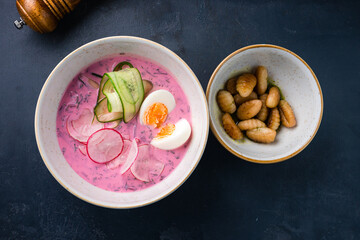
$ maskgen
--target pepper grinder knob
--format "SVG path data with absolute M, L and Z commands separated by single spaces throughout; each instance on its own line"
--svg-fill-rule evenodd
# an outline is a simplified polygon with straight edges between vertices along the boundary
M 20 15 L 20 20 L 15 20 L 14 24 L 16 28 L 21 29 L 25 25 L 27 25 L 34 30 L 40 33 L 44 33 L 51 32 L 57 27 L 59 21 L 66 15 L 74 10 L 81 0 L 16 0 L 16 4 L 18 11 Z
M 25 24 L 26 26 L 26 24 L 20 16 L 20 20 L 15 20 L 14 23 L 15 27 L 20 30 L 21 29 L 22 29 Z

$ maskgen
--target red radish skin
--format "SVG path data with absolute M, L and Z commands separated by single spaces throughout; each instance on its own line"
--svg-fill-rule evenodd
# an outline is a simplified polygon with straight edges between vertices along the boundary
M 69 118 L 68 119 L 66 123 L 66 127 L 68 132 L 71 137 L 80 142 L 86 144 L 87 141 L 90 136 L 97 131 L 104 128 L 104 124 L 99 122 L 94 119 L 94 115 L 91 110 L 87 109 L 84 109 L 81 113 L 77 119 L 73 119 Z
M 148 144 L 139 146 L 139 151 L 138 156 L 136 160 L 131 167 L 131 171 L 135 178 L 144 182 L 148 182 L 152 179 L 150 179 L 150 174 L 153 175 L 157 174 L 157 176 L 161 174 L 164 168 L 164 164 L 153 156 L 150 156 L 149 151 L 150 146 Z
M 131 147 L 132 143 L 132 141 L 128 140 L 123 137 L 124 141 L 124 146 L 123 150 L 120 155 L 113 160 L 105 164 L 108 169 L 115 169 L 117 168 L 125 162 L 129 151 Z
M 78 148 L 81 153 L 85 156 L 87 156 L 87 154 L 86 145 L 82 144 L 81 145 L 80 143 Z
M 104 128 L 99 130 L 90 136 L 87 143 L 87 153 L 90 159 L 96 163 L 103 164 L 111 161 L 119 156 L 123 150 L 124 146 L 124 141 L 120 133 L 113 129 L 108 128 Z
M 120 174 L 123 174 L 129 170 L 132 165 L 133 165 L 134 161 L 136 161 L 139 151 L 138 143 L 138 139 L 136 138 L 132 140 L 131 146 L 128 153 L 126 157 L 126 161 L 124 163 L 121 167 L 120 170 Z

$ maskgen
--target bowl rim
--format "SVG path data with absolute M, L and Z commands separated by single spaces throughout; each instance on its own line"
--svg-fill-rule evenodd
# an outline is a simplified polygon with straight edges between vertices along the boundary
M 206 97 L 209 105 L 209 92 L 215 77 L 218 72 L 223 65 L 231 58 L 235 55 L 239 53 L 250 49 L 259 48 L 272 48 L 284 51 L 294 56 L 304 64 L 308 69 L 312 75 L 315 80 L 320 94 L 321 104 L 321 110 L 319 119 L 315 130 L 312 134 L 310 138 L 305 144 L 295 151 L 287 156 L 268 161 L 266 160 L 260 160 L 252 158 L 247 157 L 235 151 L 231 148 L 221 139 L 219 135 L 215 129 L 214 124 L 210 116 L 210 127 L 212 132 L 220 143 L 224 147 L 231 153 L 236 156 L 247 161 L 255 163 L 266 164 L 276 163 L 281 162 L 293 157 L 299 153 L 306 148 L 315 136 L 320 126 L 322 120 L 324 103 L 323 102 L 323 96 L 320 84 L 315 74 L 308 64 L 299 56 L 293 52 L 283 47 L 271 44 L 255 44 L 253 45 L 246 46 L 235 51 L 230 54 L 223 60 L 221 62 L 216 68 L 212 74 L 208 83 L 206 91 Z
M 115 209 L 129 209 L 141 207 L 149 205 L 154 203 L 160 200 L 165 198 L 174 192 L 187 180 L 196 168 L 200 161 L 202 157 L 208 141 L 210 116 L 209 115 L 208 105 L 205 94 L 200 82 L 195 74 L 185 61 L 170 49 L 154 41 L 139 37 L 133 36 L 110 36 L 98 39 L 97 39 L 82 45 L 71 52 L 62 59 L 55 67 L 51 72 L 44 83 L 39 95 L 36 106 L 34 119 L 35 137 L 37 144 L 38 149 L 40 153 L 42 159 L 48 170 L 58 183 L 69 192 L 78 198 L 84 201 L 94 205 L 106 208 Z M 58 177 L 52 170 L 48 164 L 47 160 L 44 155 L 40 143 L 38 124 L 39 118 L 39 107 L 44 95 L 44 92 L 49 81 L 54 73 L 58 68 L 61 65 L 71 56 L 76 52 L 81 50 L 91 45 L 104 41 L 110 40 L 111 39 L 121 39 L 119 40 L 127 39 L 134 40 L 143 41 L 150 44 L 155 45 L 163 49 L 164 51 L 178 59 L 189 71 L 193 77 L 196 83 L 202 91 L 201 97 L 205 103 L 206 119 L 205 117 L 206 124 L 205 141 L 199 155 L 198 159 L 196 159 L 196 163 L 190 171 L 180 183 L 172 188 L 169 192 L 156 198 L 151 201 L 133 205 L 123 206 L 117 206 L 104 204 L 93 200 L 86 197 L 86 195 L 79 194 L 74 190 L 66 185 L 62 180 L 60 176 Z

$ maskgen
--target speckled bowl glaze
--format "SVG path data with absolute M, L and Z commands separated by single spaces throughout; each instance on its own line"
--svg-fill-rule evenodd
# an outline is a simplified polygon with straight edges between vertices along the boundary
M 190 175 L 196 167 L 203 153 L 207 141 L 209 125 L 209 119 L 206 99 L 201 86 L 196 76 L 184 61 L 174 53 L 160 44 L 145 39 L 134 37 L 118 36 L 100 39 L 84 45 L 74 51 L 64 58 L 53 70 L 46 81 L 41 91 L 37 104 L 35 116 L 35 133 L 39 150 L 46 166 L 57 181 L 70 192 L 81 199 L 93 204 L 110 208 L 132 208 L 147 205 L 165 197 L 177 189 Z M 128 193 L 123 193 L 107 191 L 94 186 L 83 179 L 71 168 L 61 152 L 56 134 L 56 116 L 59 103 L 64 92 L 69 83 L 80 70 L 92 63 L 115 53 L 121 52 L 136 54 L 152 60 L 169 70 L 183 89 L 191 106 L 192 118 L 192 137 L 187 152 L 181 162 L 169 176 L 157 184 L 144 190 Z
M 320 125 L 323 111 L 323 99 L 320 85 L 314 73 L 304 60 L 294 53 L 284 48 L 277 46 L 264 44 L 248 46 L 235 51 L 223 60 L 214 71 L 208 84 L 206 93 L 209 106 L 211 128 L 218 141 L 228 150 L 235 155 L 241 158 L 252 162 L 261 163 L 276 163 L 290 158 L 294 156 L 304 149 L 311 141 L 314 137 Z M 231 139 L 226 133 L 223 128 L 221 120 L 222 113 L 217 104 L 216 99 L 217 92 L 224 87 L 225 82 L 230 78 L 244 72 L 251 72 L 259 65 L 267 66 L 269 78 L 274 81 L 276 85 L 280 87 L 283 95 L 293 108 L 297 121 L 297 126 L 293 128 L 281 127 L 277 134 L 275 142 L 270 144 L 266 144 L 256 143 L 248 139 L 236 141 Z

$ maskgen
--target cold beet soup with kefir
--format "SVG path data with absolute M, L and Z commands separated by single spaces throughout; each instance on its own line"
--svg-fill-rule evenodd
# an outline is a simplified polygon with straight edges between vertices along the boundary
M 59 104 L 56 123 L 58 141 L 62 152 L 66 160 L 75 172 L 88 182 L 98 187 L 109 191 L 120 192 L 129 192 L 138 191 L 153 186 L 167 177 L 179 164 L 185 155 L 191 136 L 191 109 L 183 90 L 169 71 L 155 62 L 140 56 L 122 53 L 102 60 L 92 64 L 77 74 L 67 87 Z

